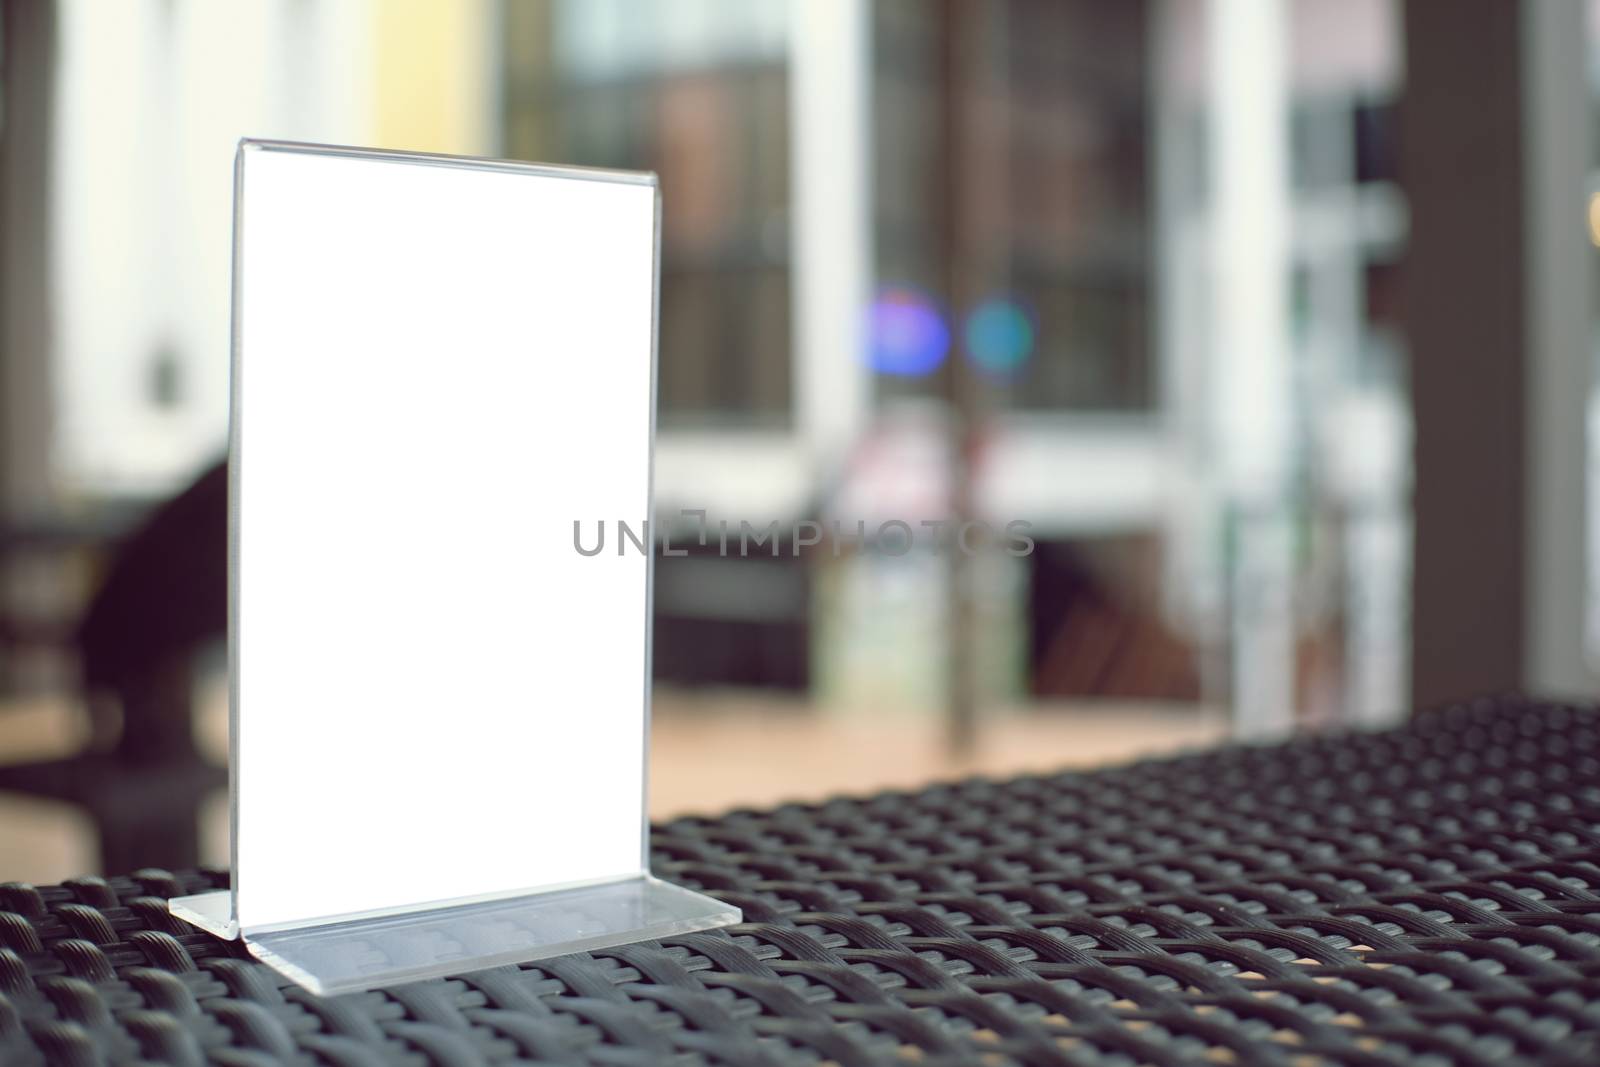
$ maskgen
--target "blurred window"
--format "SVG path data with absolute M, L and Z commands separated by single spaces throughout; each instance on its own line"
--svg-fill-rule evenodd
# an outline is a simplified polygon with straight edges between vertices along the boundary
M 788 425 L 791 415 L 788 84 L 786 54 L 788 6 L 780 0 L 536 0 L 505 5 L 504 62 L 505 151 L 515 158 L 656 171 L 667 203 L 662 236 L 659 396 L 661 425 Z
M 885 293 L 905 288 L 932 294 L 949 322 L 949 359 L 975 358 L 1000 406 L 1026 410 L 1149 411 L 1156 402 L 1150 329 L 1150 5 L 1142 1 L 1107 5 L 1097 0 L 1027 0 L 981 7 L 983 42 L 976 47 L 970 84 L 956 86 L 957 112 L 947 123 L 960 124 L 965 157 L 957 161 L 980 244 L 996 249 L 975 308 L 950 308 L 944 289 L 940 182 L 942 133 L 938 6 L 910 0 L 887 0 L 874 5 L 875 200 L 877 277 Z M 917 362 L 909 373 L 879 375 L 879 395 L 886 398 L 937 391 L 940 378 Z

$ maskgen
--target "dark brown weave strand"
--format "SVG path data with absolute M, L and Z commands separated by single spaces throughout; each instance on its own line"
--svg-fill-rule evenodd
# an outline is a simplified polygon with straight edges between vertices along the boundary
M 657 873 L 742 906 L 747 923 L 724 930 L 324 1000 L 302 992 L 228 944 L 168 918 L 164 898 L 224 884 L 223 874 L 153 872 L 46 887 L 0 886 L 0 1063 L 472 1064 L 532 1061 L 565 1064 L 1277 1064 L 1600 1064 L 1600 722 L 1596 709 L 1498 700 L 1432 713 L 1395 732 L 1208 753 L 1094 773 L 955 784 L 917 792 L 680 821 L 655 829 Z

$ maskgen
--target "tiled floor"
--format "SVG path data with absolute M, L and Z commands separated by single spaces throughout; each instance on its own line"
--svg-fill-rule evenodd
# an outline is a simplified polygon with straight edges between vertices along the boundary
M 653 724 L 650 808 L 653 817 L 717 812 L 736 806 L 764 806 L 787 800 L 815 800 L 836 793 L 907 787 L 973 774 L 1001 775 L 1095 765 L 1212 743 L 1225 736 L 1222 716 L 1194 708 L 1102 703 L 997 711 L 985 717 L 976 752 L 959 759 L 948 753 L 936 714 L 873 714 L 812 707 L 798 700 L 743 693 L 658 693 Z M 92 871 L 96 863 L 93 826 L 66 806 L 0 794 L 0 879 L 48 882 Z M 69 701 L 37 699 L 0 704 L 0 760 L 7 762 L 69 752 L 82 740 L 81 723 Z M 196 728 L 203 746 L 220 760 L 226 753 L 226 701 L 220 686 L 207 686 Z M 227 799 L 219 793 L 201 818 L 207 862 L 227 862 Z
M 1003 775 L 1097 765 L 1214 743 L 1226 735 L 1223 717 L 1193 708 L 1104 703 L 993 712 L 981 726 L 977 751 L 962 759 L 949 754 L 937 715 L 843 713 L 731 694 L 711 697 L 659 696 L 656 701 L 652 747 L 651 810 L 656 817 L 695 812 L 714 812 L 738 805 L 765 806 L 787 800 L 816 800 L 836 793 L 915 787 L 934 781 L 978 774 Z

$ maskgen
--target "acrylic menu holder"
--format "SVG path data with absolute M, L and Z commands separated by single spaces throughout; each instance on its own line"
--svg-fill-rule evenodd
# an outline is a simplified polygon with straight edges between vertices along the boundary
M 245 140 L 235 167 L 233 365 L 230 450 L 231 889 L 172 900 L 172 913 L 222 937 L 242 937 L 254 955 L 317 994 L 345 992 L 737 923 L 739 909 L 650 875 L 645 810 L 650 659 L 650 553 L 637 550 L 578 553 L 573 529 L 650 514 L 660 200 L 653 175 Z

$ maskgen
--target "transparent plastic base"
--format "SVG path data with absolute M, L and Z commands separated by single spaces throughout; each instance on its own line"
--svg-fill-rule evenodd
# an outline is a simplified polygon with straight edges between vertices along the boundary
M 648 875 L 627 880 L 385 916 L 265 931 L 242 931 L 250 953 L 310 991 L 327 996 L 703 930 L 739 922 L 740 909 Z M 171 913 L 222 937 L 238 936 L 227 891 L 172 900 Z

